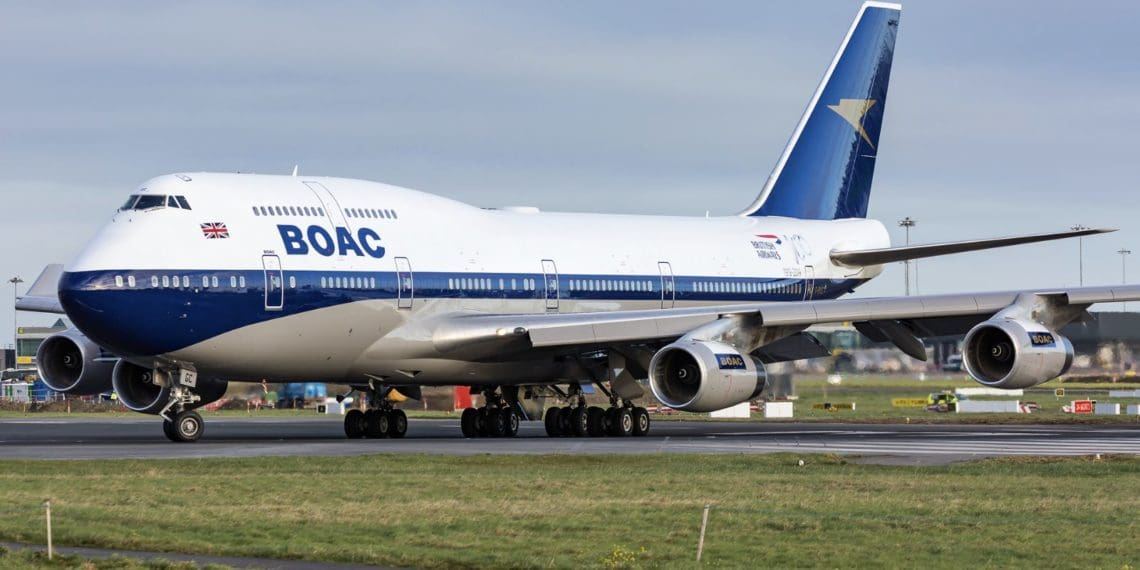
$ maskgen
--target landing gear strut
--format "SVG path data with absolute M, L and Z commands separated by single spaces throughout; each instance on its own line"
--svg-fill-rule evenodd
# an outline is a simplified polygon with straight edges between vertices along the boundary
M 198 413 L 189 408 L 202 400 L 201 396 L 194 390 L 197 384 L 197 373 L 191 370 L 177 370 L 170 373 L 167 380 L 170 384 L 168 403 L 159 411 L 158 415 L 163 418 L 163 431 L 167 438 L 174 442 L 186 443 L 198 441 L 204 431 L 204 421 Z
M 351 439 L 370 438 L 375 439 L 390 438 L 397 439 L 402 438 L 406 435 L 408 424 L 407 417 L 404 411 L 393 407 L 388 397 L 392 388 L 370 386 L 368 392 L 368 401 L 377 407 L 364 411 L 357 409 L 350 410 L 344 417 L 344 428 L 346 436 Z
M 632 402 L 617 396 L 598 383 L 598 387 L 610 400 L 610 407 L 604 409 L 596 406 L 588 406 L 579 386 L 572 383 L 567 399 L 572 401 L 573 405 L 565 407 L 552 407 L 547 410 L 544 420 L 544 424 L 548 437 L 594 437 L 613 436 L 617 437 L 638 436 L 647 436 L 650 430 L 651 420 L 647 410 L 642 407 L 634 406 Z
M 461 415 L 461 430 L 465 438 L 488 437 L 516 437 L 519 427 L 519 418 L 516 411 L 518 399 L 517 388 L 510 388 L 488 387 L 483 390 L 485 405 L 478 408 L 465 408 Z

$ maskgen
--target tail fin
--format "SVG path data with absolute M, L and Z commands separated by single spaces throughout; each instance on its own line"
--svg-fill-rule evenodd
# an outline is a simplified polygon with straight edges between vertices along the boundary
M 741 216 L 781 216 L 808 219 L 864 218 L 867 211 L 901 7 L 896 4 L 869 1 L 864 3 L 761 193 L 753 204 Z

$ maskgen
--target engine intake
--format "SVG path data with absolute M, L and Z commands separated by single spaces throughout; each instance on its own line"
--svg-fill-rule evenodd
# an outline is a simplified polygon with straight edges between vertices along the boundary
M 39 378 L 54 391 L 78 395 L 91 395 L 110 391 L 112 383 L 113 356 L 108 354 L 99 346 L 75 329 L 70 329 L 61 333 L 50 336 L 41 343 L 36 354 L 36 362 Z M 103 357 L 109 357 L 107 361 L 97 361 Z
M 649 380 L 651 389 L 657 399 L 669 407 L 683 411 L 706 412 L 718 410 L 756 398 L 767 386 L 765 369 L 760 361 L 749 355 L 741 355 L 739 351 L 730 345 L 708 341 L 690 341 L 678 341 L 663 348 L 655 354 L 650 363 Z
M 1035 386 L 1064 374 L 1072 365 L 1074 352 L 1071 342 L 1066 338 L 1035 323 L 1012 319 L 992 319 L 976 325 L 966 336 L 963 346 L 963 359 L 967 371 L 973 379 L 984 385 L 1004 389 L 1017 389 Z

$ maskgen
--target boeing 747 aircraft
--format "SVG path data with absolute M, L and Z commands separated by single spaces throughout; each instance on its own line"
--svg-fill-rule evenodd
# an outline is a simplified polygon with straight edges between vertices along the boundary
M 766 388 L 766 364 L 828 355 L 818 341 L 802 331 L 813 324 L 851 321 L 867 338 L 890 342 L 914 358 L 926 359 L 923 337 L 965 333 L 964 360 L 970 376 L 986 386 L 1023 389 L 1064 374 L 1073 359 L 1072 345 L 1056 332 L 1095 303 L 1140 299 L 1138 286 L 1056 289 L 893 298 L 838 299 L 880 274 L 885 263 L 1108 231 L 1092 230 L 892 248 L 884 225 L 867 217 L 901 6 L 869 1 L 862 6 L 760 194 L 741 214 L 716 218 L 550 213 L 527 207 L 480 208 L 431 194 L 365 181 L 338 178 L 190 172 L 161 176 L 142 183 L 68 267 L 50 266 L 18 305 L 19 309 L 66 313 L 75 328 L 45 340 L 36 356 L 40 375 L 51 388 L 71 395 L 114 391 L 129 409 L 162 417 L 171 441 L 197 441 L 205 426 L 195 409 L 221 397 L 230 382 L 322 380 L 351 386 L 368 397 L 372 410 L 348 412 L 343 427 L 348 438 L 404 437 L 407 417 L 386 398 L 391 389 L 416 398 L 422 386 L 469 385 L 486 403 L 461 415 L 464 436 L 512 436 L 517 432 L 521 399 L 543 396 L 564 402 L 545 413 L 549 435 L 643 436 L 650 432 L 650 416 L 637 402 L 647 385 L 659 402 L 676 409 L 704 413 L 756 398 Z M 593 384 L 610 399 L 609 409 L 586 406 L 581 386 Z

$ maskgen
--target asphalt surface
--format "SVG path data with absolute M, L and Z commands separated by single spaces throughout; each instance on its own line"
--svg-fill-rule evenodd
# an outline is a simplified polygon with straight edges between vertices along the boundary
M 384 568 L 375 566 L 319 562 L 204 555 L 194 555 L 164 552 L 139 551 L 80 547 L 57 546 L 53 548 L 54 555 L 77 556 L 86 559 L 101 559 L 119 556 L 152 562 L 164 561 L 181 562 L 192 562 L 200 567 L 204 565 L 222 565 L 237 568 L 253 568 L 267 570 L 357 570 Z M 6 542 L 0 542 L 0 546 L 12 550 L 33 550 L 46 552 L 46 546 Z
M 523 422 L 515 439 L 463 439 L 457 420 L 411 420 L 405 440 L 347 440 L 339 418 L 208 418 L 203 438 L 194 444 L 172 443 L 163 437 L 160 421 L 154 418 L 112 419 L 78 417 L 58 419 L 0 419 L 0 458 L 53 459 L 139 459 L 272 456 L 344 456 L 381 453 L 420 453 L 454 455 L 493 454 L 584 454 L 691 453 L 830 453 L 860 456 L 869 462 L 901 464 L 938 464 L 993 456 L 1044 455 L 1140 454 L 1140 425 L 988 425 L 842 424 L 738 422 L 656 421 L 649 437 L 607 438 L 547 438 L 541 422 Z

